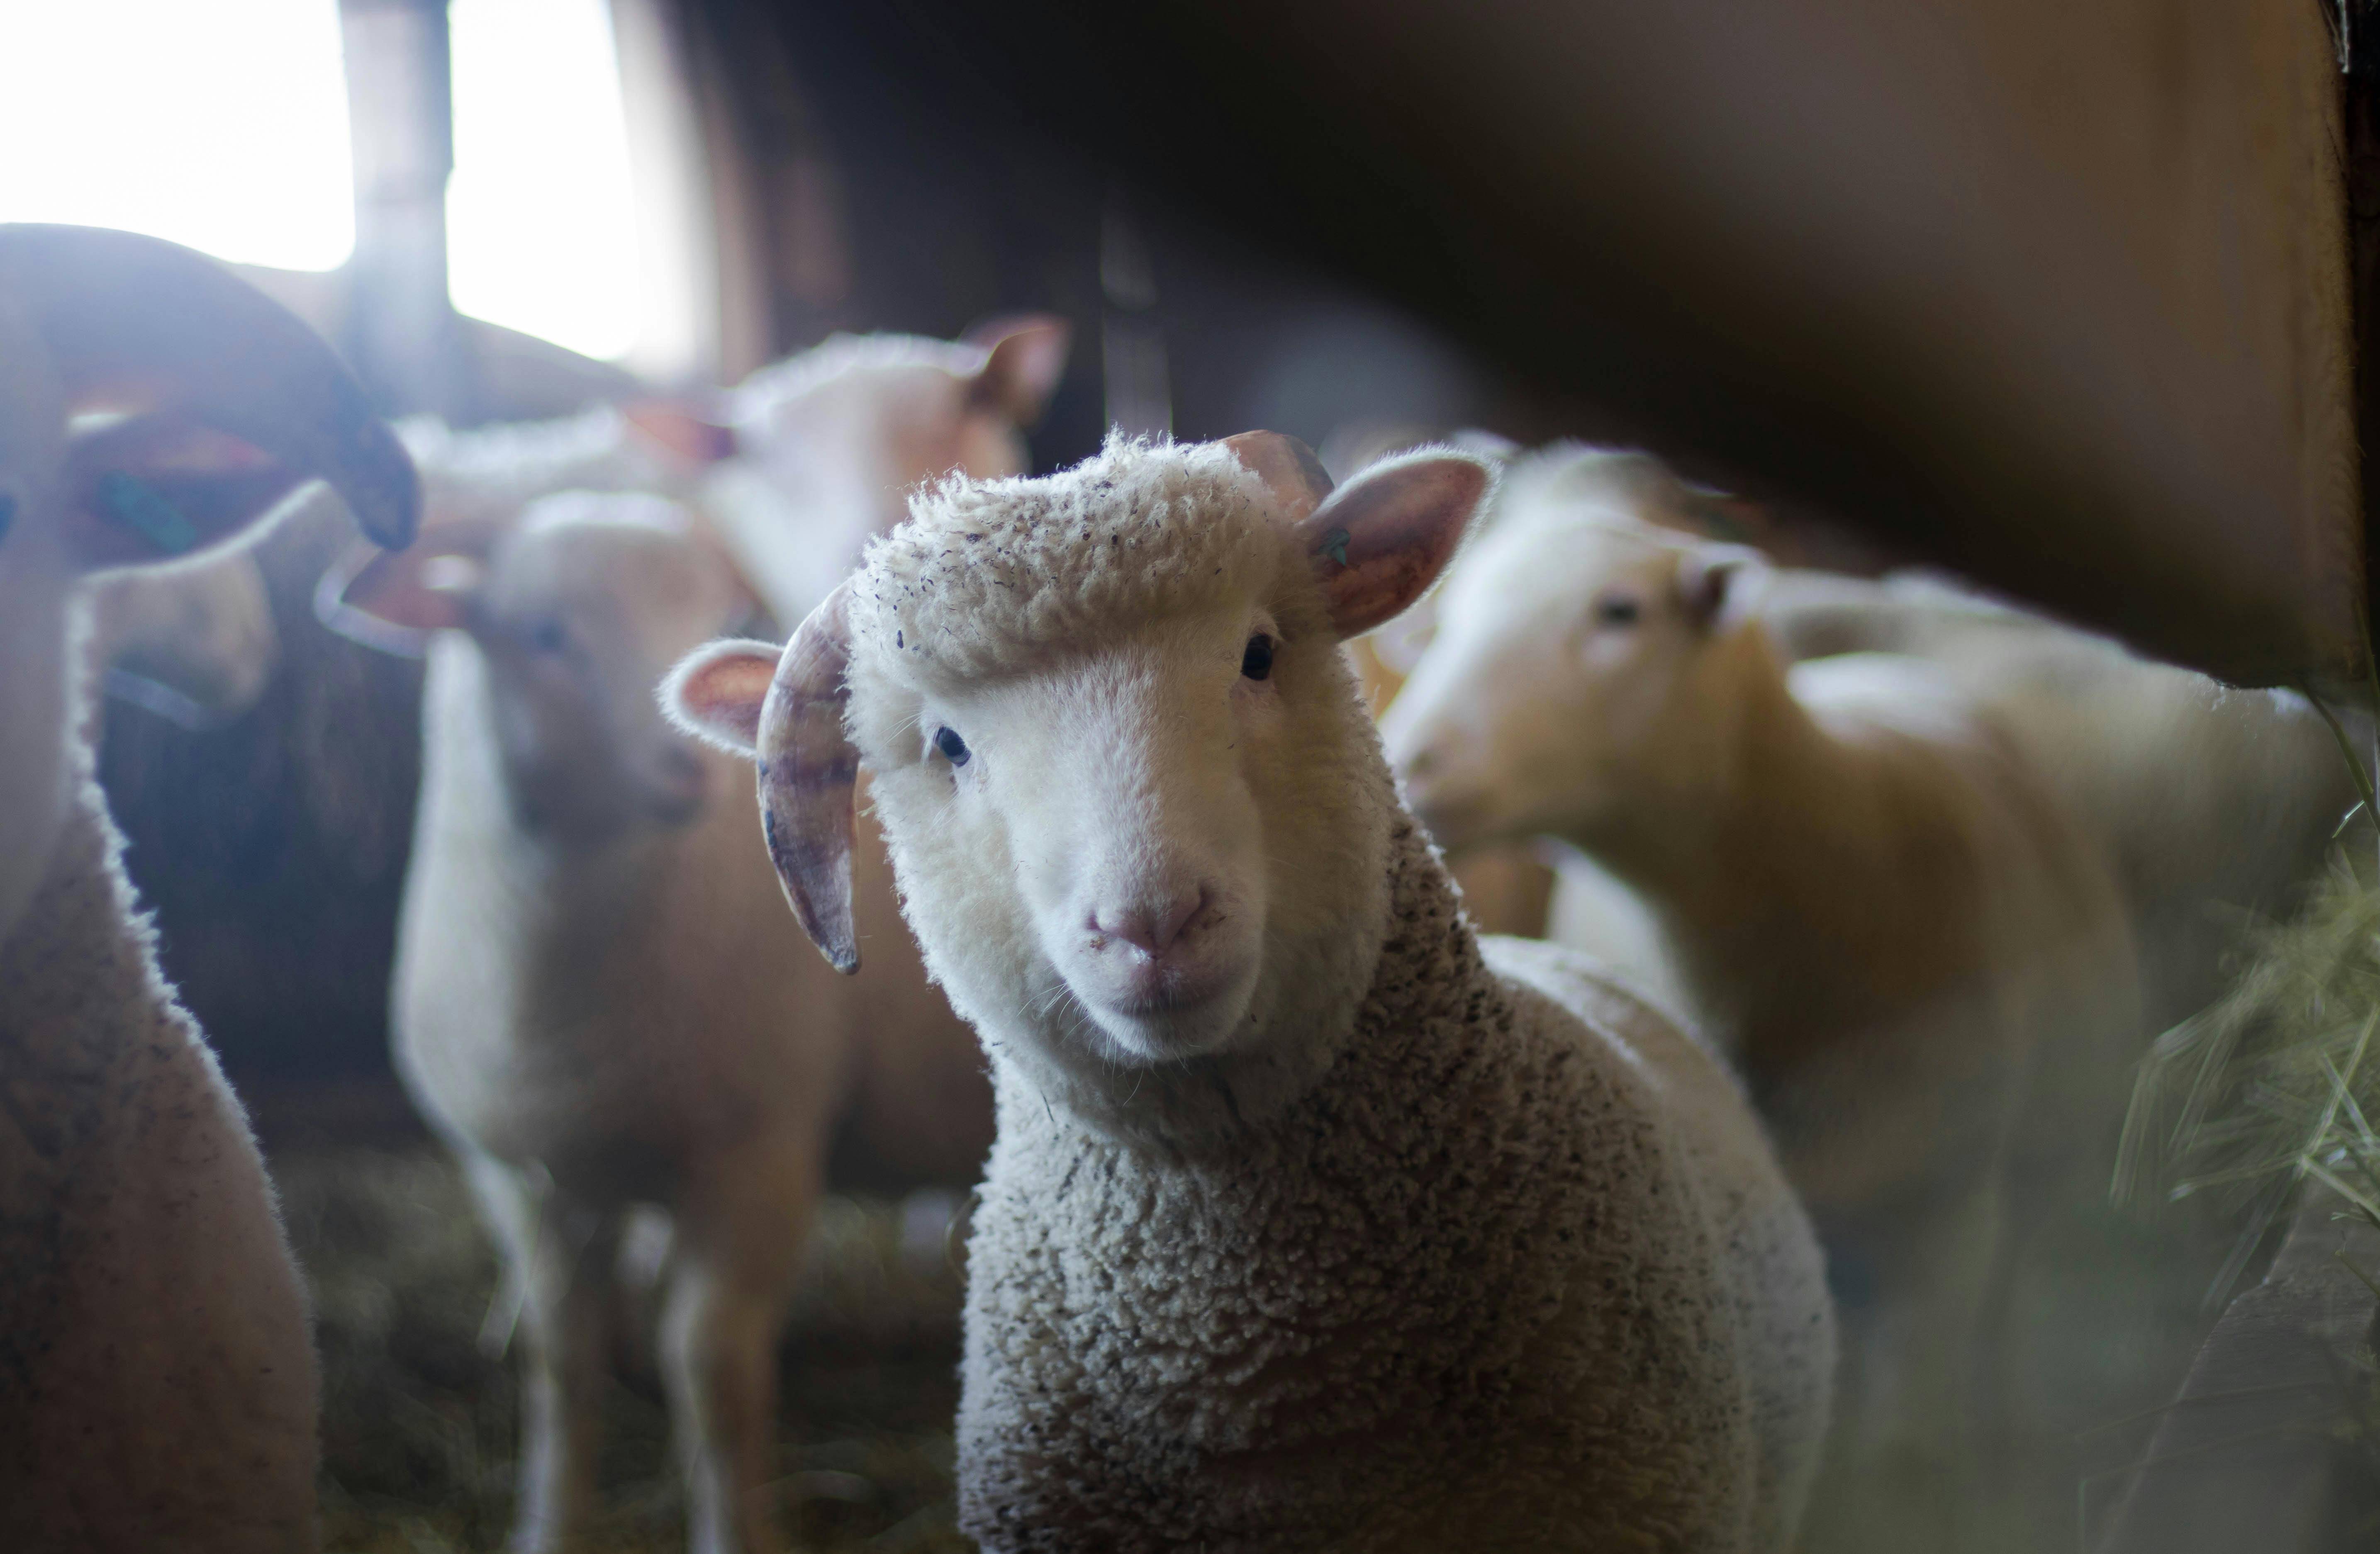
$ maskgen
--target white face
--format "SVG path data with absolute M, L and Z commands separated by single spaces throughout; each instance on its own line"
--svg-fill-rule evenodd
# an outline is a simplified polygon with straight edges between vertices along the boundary
M 856 719 L 915 929 L 954 1002 L 996 1041 L 1020 1038 L 1065 1069 L 1093 1073 L 1261 1047 L 1270 1031 L 1296 1024 L 1311 986 L 1351 974 L 1340 962 L 1363 952 L 1349 926 L 1377 917 L 1387 807 L 1362 796 L 1381 782 L 1358 771 L 1372 747 L 1334 636 L 1324 623 L 1285 625 L 1274 608 L 1255 600 L 1156 621 L 1026 674 L 910 693 L 899 706 L 866 705 Z
M 12 931 L 47 866 L 64 811 L 67 779 L 68 600 L 79 578 L 67 557 L 57 515 L 64 454 L 66 412 L 38 336 L 0 299 L 0 940 Z
M 1693 543 L 1654 530 L 1624 525 L 1556 522 L 1509 526 L 1492 532 L 1460 564 L 1439 598 L 1437 634 L 1382 722 L 1382 736 L 1417 816 L 1449 850 L 1546 832 L 1585 839 L 1629 809 L 1648 791 L 1690 792 L 1707 768 L 1718 731 L 1703 725 L 1690 690 L 1714 637 L 1691 600 Z
M 668 723 L 652 690 L 673 662 L 700 642 L 733 626 L 746 607 L 723 565 L 680 534 L 648 523 L 604 519 L 605 508 L 665 505 L 639 497 L 565 493 L 531 508 L 521 528 L 498 549 L 469 611 L 469 628 L 486 656 L 497 731 L 516 809 L 528 829 L 576 839 L 598 840 L 638 825 L 684 825 L 700 815 L 709 797 L 705 764 L 693 743 Z M 558 508 L 567 516 L 541 522 Z
M 794 395 L 747 403 L 739 419 L 744 448 L 790 509 L 818 520 L 825 533 L 819 572 L 828 589 L 856 565 L 866 539 L 896 526 L 905 516 L 908 492 L 954 470 L 983 479 L 1012 476 L 1025 469 L 1025 448 L 1012 420 L 970 397 L 969 379 L 942 367 L 913 363 L 856 368 Z

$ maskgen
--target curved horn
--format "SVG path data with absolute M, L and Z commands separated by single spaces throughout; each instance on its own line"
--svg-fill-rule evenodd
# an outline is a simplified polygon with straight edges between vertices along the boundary
M 767 844 L 785 893 L 805 931 L 838 972 L 856 973 L 860 963 L 853 916 L 852 856 L 858 754 L 845 732 L 846 676 L 849 659 L 848 579 L 811 613 L 786 645 L 761 710 L 756 755 L 759 791 Z
M 1293 524 L 1305 518 L 1332 492 L 1332 480 L 1311 448 L 1296 438 L 1262 430 L 1232 435 L 1222 442 L 1243 466 L 1258 476 L 1272 493 L 1285 520 Z
M 419 516 L 419 486 L 411 460 L 331 348 L 299 320 L 214 261 L 172 243 L 112 229 L 29 224 L 0 225 L 0 282 L 27 309 L 48 346 L 70 404 L 188 418 L 239 438 L 285 467 L 290 485 L 319 476 L 337 490 L 368 536 L 392 549 L 409 542 Z

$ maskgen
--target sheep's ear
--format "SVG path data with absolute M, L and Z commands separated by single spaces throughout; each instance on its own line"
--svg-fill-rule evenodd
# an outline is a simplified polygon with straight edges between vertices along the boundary
M 432 632 L 468 627 L 500 526 L 487 521 L 457 520 L 433 525 L 407 551 L 384 552 L 365 546 L 352 549 L 322 577 L 315 595 L 316 616 L 335 633 L 377 650 L 405 657 L 420 657 Z
M 686 464 L 706 467 L 734 457 L 738 451 L 737 435 L 733 426 L 709 407 L 675 400 L 643 400 L 622 405 L 619 414 L 636 432 Z
M 1056 316 L 1033 314 L 990 320 L 967 331 L 966 341 L 988 346 L 987 359 L 967 385 L 970 404 L 998 411 L 1021 427 L 1036 422 L 1062 376 L 1070 350 L 1072 325 Z
M 1480 456 L 1440 449 L 1420 451 L 1372 465 L 1332 493 L 1295 526 L 1294 531 L 1324 590 L 1334 625 L 1342 640 L 1371 630 L 1400 614 L 1426 593 L 1451 559 L 1493 483 L 1493 466 Z
M 1765 560 L 1757 552 L 1739 545 L 1706 544 L 1688 549 L 1681 558 L 1674 580 L 1675 591 L 1687 619 L 1700 630 L 1712 630 L 1742 616 L 1750 592 L 1766 575 Z
M 690 736 L 747 760 L 755 759 L 762 710 L 783 651 L 770 642 L 747 639 L 725 639 L 706 644 L 683 659 L 662 683 L 658 694 L 664 713 L 674 725 Z
M 419 487 L 408 456 L 330 348 L 294 316 L 205 256 L 157 239 L 95 228 L 29 225 L 0 227 L 0 290 L 27 310 L 52 358 L 70 416 L 65 510 L 67 544 L 80 565 L 91 570 L 179 558 L 228 540 L 273 510 L 300 485 L 320 478 L 336 488 L 366 533 L 382 544 L 405 544 L 419 522 Z
M 757 733 L 758 774 L 766 841 L 787 899 L 806 932 L 838 972 L 856 973 L 860 962 L 854 924 L 852 872 L 858 755 L 845 729 L 849 640 L 846 580 L 806 619 L 783 651 L 760 713 Z
M 1269 490 L 1283 520 L 1293 524 L 1311 515 L 1332 492 L 1332 480 L 1315 451 L 1297 438 L 1258 430 L 1223 439 L 1223 444 L 1242 466 L 1257 475 Z

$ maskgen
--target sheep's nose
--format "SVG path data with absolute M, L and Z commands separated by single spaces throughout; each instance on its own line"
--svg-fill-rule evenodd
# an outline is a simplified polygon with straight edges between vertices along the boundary
M 1093 933 L 1107 938 L 1121 939 L 1153 957 L 1163 955 L 1198 918 L 1213 898 L 1210 889 L 1201 881 L 1183 886 L 1168 899 L 1106 905 L 1095 910 L 1090 924 Z

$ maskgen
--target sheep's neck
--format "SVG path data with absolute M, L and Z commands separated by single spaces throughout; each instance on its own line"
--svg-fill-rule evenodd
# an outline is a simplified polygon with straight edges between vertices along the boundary
M 1773 659 L 1751 675 L 1712 790 L 1618 836 L 1581 839 L 1652 904 L 1682 961 L 1695 1001 L 1755 1070 L 1788 1066 L 1818 1047 L 1886 1019 L 1974 973 L 1973 857 L 1957 815 L 1940 802 L 1940 767 L 1913 743 L 1891 735 L 1859 743 L 1832 735 L 1794 698 Z
M 20 1129 L 34 1156 L 53 1161 L 71 1159 L 74 1146 L 98 1125 L 104 1078 L 125 1047 L 152 1033 L 174 1002 L 155 961 L 152 936 L 117 860 L 121 844 L 94 781 L 80 774 L 43 880 L 11 937 L 0 946 L 0 1128 Z

